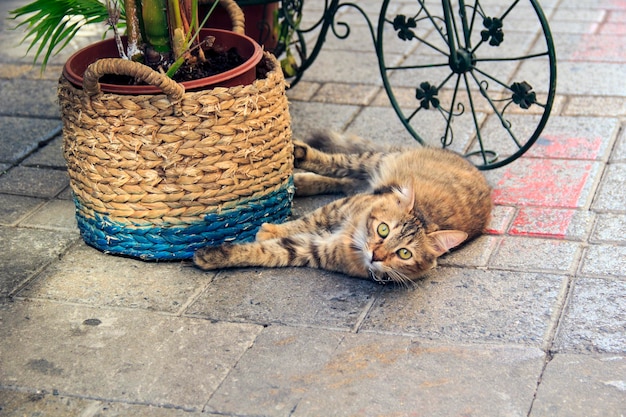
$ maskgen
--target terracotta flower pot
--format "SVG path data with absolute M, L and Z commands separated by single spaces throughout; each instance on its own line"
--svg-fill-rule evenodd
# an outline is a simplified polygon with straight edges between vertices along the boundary
M 274 31 L 274 15 L 279 9 L 279 0 L 267 0 L 258 4 L 244 5 L 240 6 L 245 17 L 245 34 L 259 43 L 267 51 L 273 52 L 277 44 L 278 40 L 277 35 Z M 228 29 L 232 27 L 232 23 L 226 10 L 218 7 L 213 12 L 208 19 L 205 25 L 206 28 Z M 199 7 L 199 13 L 201 22 L 210 9 L 210 4 L 201 4 Z
M 187 91 L 192 91 L 212 87 L 228 87 L 251 84 L 256 79 L 256 67 L 262 58 L 263 54 L 261 47 L 250 37 L 227 30 L 215 29 L 202 29 L 200 37 L 215 36 L 215 45 L 226 49 L 235 48 L 245 61 L 240 66 L 213 76 L 181 83 Z M 88 66 L 99 59 L 120 57 L 114 39 L 108 39 L 90 45 L 78 51 L 67 60 L 63 70 L 63 75 L 71 82 L 78 87 L 83 87 L 83 75 Z M 143 94 L 157 94 L 162 92 L 158 87 L 148 85 L 120 85 L 104 83 L 99 83 L 103 92 L 134 95 Z

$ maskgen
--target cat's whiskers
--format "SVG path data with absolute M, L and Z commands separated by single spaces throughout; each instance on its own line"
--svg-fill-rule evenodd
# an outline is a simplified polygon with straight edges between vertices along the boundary
M 392 282 L 396 284 L 400 285 L 408 289 L 410 285 L 415 285 L 414 280 L 410 278 L 405 274 L 399 271 L 392 268 L 386 267 L 383 266 L 383 270 L 388 282 Z

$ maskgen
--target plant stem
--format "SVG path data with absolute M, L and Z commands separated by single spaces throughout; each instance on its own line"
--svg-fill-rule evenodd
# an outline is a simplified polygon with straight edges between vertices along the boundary
M 167 0 L 142 0 L 142 14 L 145 38 L 146 43 L 150 45 L 156 52 L 163 53 L 167 53 L 171 51 L 171 46 L 169 40 L 169 36 L 167 12 Z
M 141 42 L 141 34 L 136 0 L 125 0 L 124 5 L 126 13 L 126 20 L 128 41 L 127 52 L 128 57 L 133 60 L 139 60 L 143 55 L 142 51 L 140 50 L 138 46 Z

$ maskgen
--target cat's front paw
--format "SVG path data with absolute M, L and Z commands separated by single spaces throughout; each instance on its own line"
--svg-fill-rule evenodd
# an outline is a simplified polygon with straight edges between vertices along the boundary
M 256 240 L 261 241 L 273 239 L 279 237 L 279 226 L 273 224 L 267 223 L 263 223 L 258 231 L 256 235 Z
M 294 141 L 294 164 L 297 168 L 300 164 L 300 163 L 306 160 L 309 147 L 306 143 L 299 141 L 295 140 L 297 141 Z
M 230 253 L 232 249 L 233 245 L 227 243 L 221 244 L 223 245 L 212 247 L 206 247 L 196 250 L 193 257 L 193 261 L 195 265 L 204 270 L 212 270 L 222 268 L 228 266 Z

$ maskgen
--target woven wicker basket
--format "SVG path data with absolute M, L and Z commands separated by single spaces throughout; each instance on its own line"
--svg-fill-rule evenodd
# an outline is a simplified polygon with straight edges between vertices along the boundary
M 141 76 L 146 82 L 161 87 L 163 94 L 133 96 L 98 92 L 98 77 L 118 66 L 119 59 L 101 60 L 91 65 L 84 75 L 83 89 L 77 88 L 62 76 L 59 83 L 58 95 L 62 114 L 64 141 L 63 146 L 75 202 L 78 225 L 86 243 L 107 252 L 154 260 L 183 259 L 191 257 L 197 248 L 229 241 L 251 241 L 263 222 L 281 222 L 289 215 L 293 191 L 291 176 L 293 169 L 293 150 L 284 78 L 279 63 L 266 52 L 257 69 L 261 76 L 249 86 L 219 87 L 203 91 L 185 92 L 182 86 L 154 71 Z

